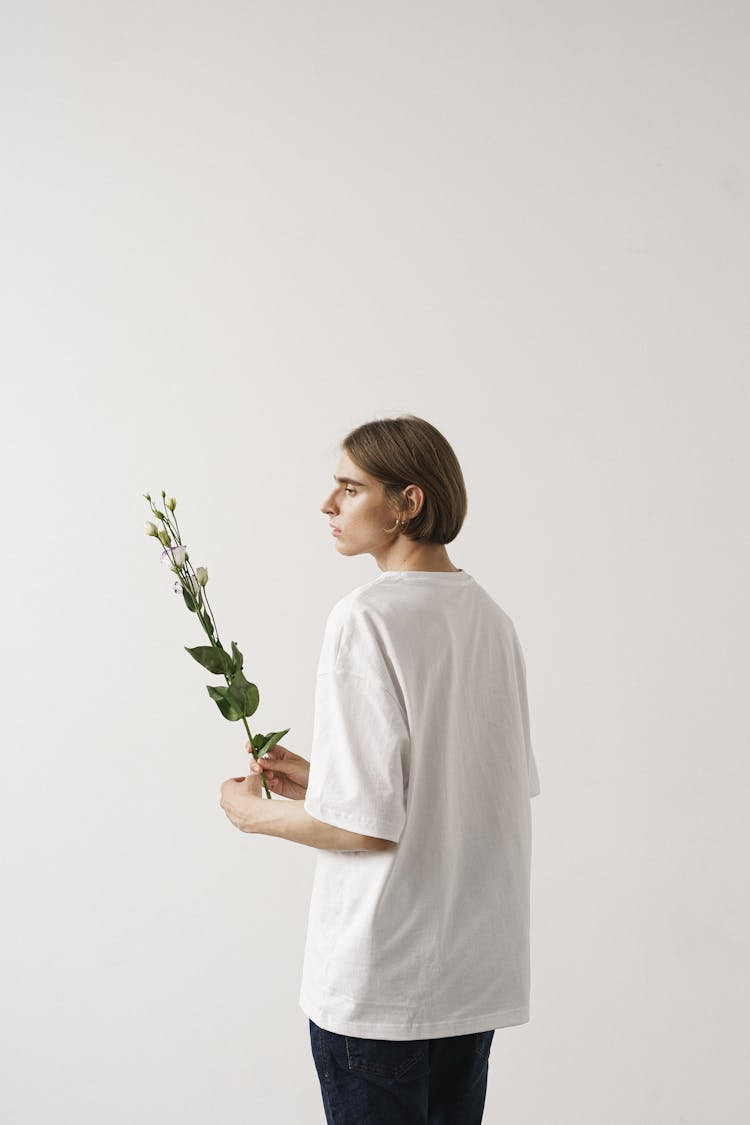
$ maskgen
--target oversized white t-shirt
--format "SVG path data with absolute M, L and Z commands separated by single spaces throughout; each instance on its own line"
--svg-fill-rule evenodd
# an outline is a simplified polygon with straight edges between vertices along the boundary
M 531 742 L 524 657 L 512 619 L 467 571 L 451 572 L 386 571 L 336 602 L 327 619 L 317 675 L 310 773 L 304 808 L 315 818 L 350 831 L 396 841 L 388 850 L 318 850 L 309 912 L 299 1004 L 305 1014 L 325 1030 L 358 1037 L 403 1040 L 460 1035 L 528 1022 L 530 982 L 529 936 L 531 835 L 530 797 L 541 791 Z

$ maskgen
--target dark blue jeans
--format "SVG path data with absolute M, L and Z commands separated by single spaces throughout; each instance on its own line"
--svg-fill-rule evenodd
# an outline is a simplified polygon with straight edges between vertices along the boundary
M 327 1125 L 478 1125 L 482 1121 L 487 1085 L 489 1057 L 494 1030 L 447 1037 L 406 1041 L 395 1041 L 347 1036 L 324 1029 L 309 1019 L 312 1052 L 321 1087 Z

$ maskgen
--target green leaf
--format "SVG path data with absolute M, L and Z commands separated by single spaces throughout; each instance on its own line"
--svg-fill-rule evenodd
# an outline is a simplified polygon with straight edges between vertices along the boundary
M 186 651 L 203 667 L 212 673 L 230 675 L 232 660 L 221 646 L 205 645 L 191 648 L 184 646 Z
M 252 716 L 259 705 L 259 691 L 255 684 L 249 683 L 241 669 L 235 673 L 227 690 L 229 696 L 238 707 L 242 708 L 242 713 L 247 717 Z
M 233 673 L 243 670 L 243 654 L 238 648 L 235 641 L 231 641 L 231 648 L 233 656 Z
M 207 690 L 210 696 L 216 703 L 223 716 L 230 721 L 235 721 L 243 718 L 243 711 L 229 695 L 230 688 L 226 687 L 214 687 L 207 684 Z
M 258 757 L 261 757 L 269 752 L 291 728 L 286 728 L 285 730 L 278 732 L 271 732 L 270 734 L 256 737 L 262 739 L 261 747 L 261 751 Z
M 187 592 L 184 586 L 182 586 L 182 590 L 183 598 L 188 609 L 192 612 L 197 612 L 197 608 L 193 601 L 192 595 Z

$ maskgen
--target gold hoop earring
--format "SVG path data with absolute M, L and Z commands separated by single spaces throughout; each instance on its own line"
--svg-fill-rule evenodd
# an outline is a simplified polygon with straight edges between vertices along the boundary
M 391 533 L 395 532 L 405 525 L 405 521 L 402 521 L 400 517 L 396 521 L 395 527 L 388 529 L 383 528 L 382 531 L 387 533 Z

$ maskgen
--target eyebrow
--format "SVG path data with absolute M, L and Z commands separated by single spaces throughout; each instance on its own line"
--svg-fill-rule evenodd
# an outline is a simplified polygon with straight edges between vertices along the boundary
M 368 487 L 364 482 L 358 481 L 348 477 L 337 477 L 334 473 L 332 478 L 340 483 L 348 483 L 360 486 L 361 487 Z

